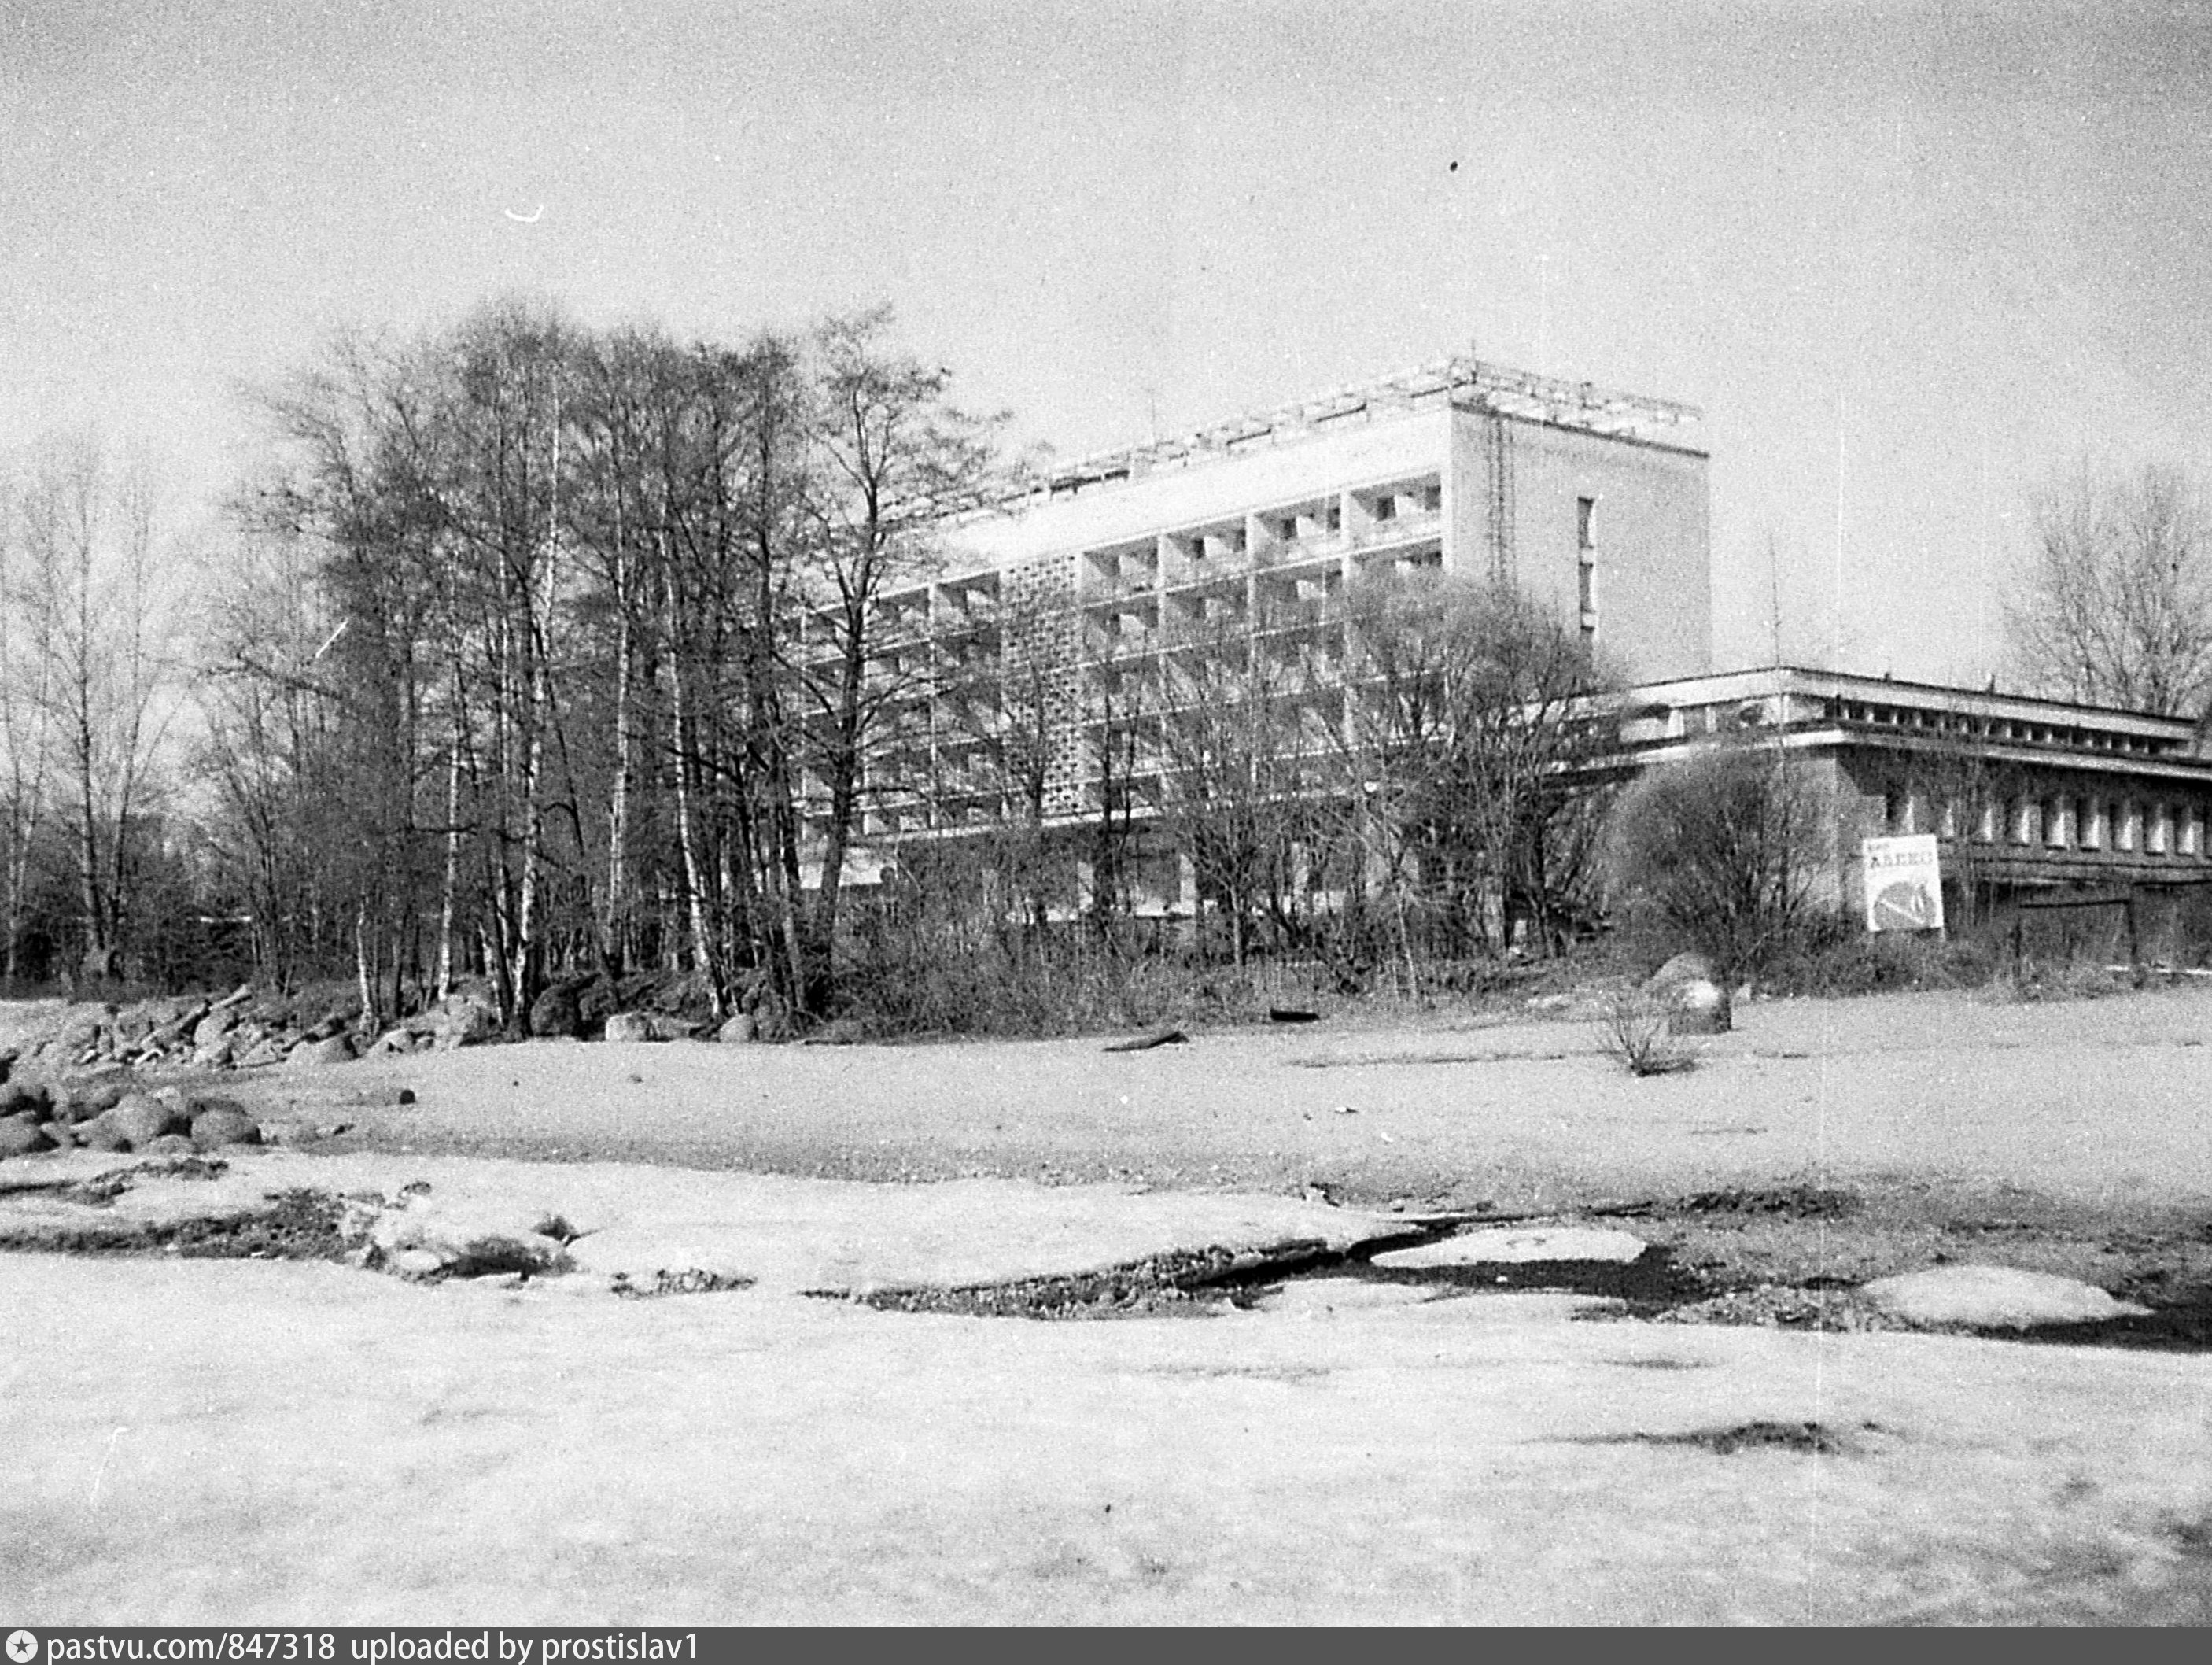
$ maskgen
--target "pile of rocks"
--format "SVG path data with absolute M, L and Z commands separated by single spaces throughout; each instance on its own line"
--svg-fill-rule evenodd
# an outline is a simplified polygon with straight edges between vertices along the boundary
M 51 1083 L 10 1081 L 0 1085 L 0 1158 L 79 1147 L 97 1150 L 160 1156 L 201 1154 L 230 1145 L 260 1144 L 262 1130 L 243 1107 L 225 1099 L 191 1095 L 175 1085 L 139 1091 L 129 1070 L 111 1070 Z
M 249 984 L 223 997 L 175 997 L 138 1002 L 129 1005 L 77 1003 L 61 1008 L 52 1022 L 0 1057 L 0 1079 L 56 1082 L 80 1071 L 112 1067 L 231 1069 L 283 1062 L 328 1063 L 355 1056 L 349 1033 L 359 1009 L 306 997 L 258 996 Z
M 772 1023 L 764 989 L 750 991 L 741 1010 L 718 1024 L 714 1016 L 711 989 L 700 974 L 643 972 L 614 979 L 598 974 L 570 978 L 551 985 L 534 1001 L 529 1014 L 529 1031 L 534 1038 L 596 1038 L 619 1044 L 700 1039 L 732 1042 L 754 1040 Z

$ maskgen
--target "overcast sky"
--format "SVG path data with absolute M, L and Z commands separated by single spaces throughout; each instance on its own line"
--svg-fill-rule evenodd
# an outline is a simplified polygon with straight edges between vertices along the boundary
M 2204 438 L 2212 381 L 2212 9 L 2195 5 L 1531 3 L 706 3 L 0 0 L 0 450 L 56 425 L 85 424 L 156 452 L 179 524 L 214 498 L 252 432 L 235 385 L 304 361 L 339 323 L 433 327 L 506 290 L 556 298 L 588 322 L 641 318 L 726 339 L 884 300 L 977 407 L 1012 409 L 1019 436 L 1074 454 L 1188 427 L 1460 351 L 1700 405 L 1712 466 L 1718 650 L 1726 664 L 1768 659 L 1778 588 L 1785 656 L 1916 678 L 1981 681 L 2001 639 L 1995 589 L 2023 533 L 2030 494 L 2087 454 L 2123 464 L 2160 457 L 2212 473 Z

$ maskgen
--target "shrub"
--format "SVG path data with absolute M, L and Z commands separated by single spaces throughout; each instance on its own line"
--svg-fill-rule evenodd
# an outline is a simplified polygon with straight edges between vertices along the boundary
M 1698 1059 L 1694 1050 L 1672 1031 L 1672 1015 L 1659 1002 L 1643 993 L 1632 991 L 1616 996 L 1601 1028 L 1600 1048 L 1638 1078 L 1682 1072 L 1694 1068 Z

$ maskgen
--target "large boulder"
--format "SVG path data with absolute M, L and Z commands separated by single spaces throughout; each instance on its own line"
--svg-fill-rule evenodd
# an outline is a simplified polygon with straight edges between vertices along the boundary
M 287 1065 L 293 1068 L 316 1067 L 350 1061 L 356 1056 L 351 1040 L 343 1033 L 322 1038 L 304 1040 L 293 1046 L 285 1057 Z
M 469 994 L 450 997 L 436 1020 L 435 1046 L 442 1052 L 489 1040 L 498 1034 L 500 1025 L 496 1008 Z
M 0 1118 L 0 1158 L 29 1155 L 52 1149 L 54 1142 L 41 1126 L 34 1115 L 26 1113 Z
M 241 1020 L 240 1009 L 237 1005 L 227 1005 L 211 1009 L 198 1020 L 191 1031 L 191 1037 L 196 1051 L 210 1049 L 232 1034 L 238 1027 Z
M 142 1149 L 159 1137 L 173 1133 L 181 1134 L 189 1131 L 189 1121 L 176 1105 L 148 1094 L 131 1094 L 98 1119 L 122 1136 L 132 1149 Z
M 235 1051 L 231 1062 L 238 1068 L 253 1068 L 279 1063 L 287 1056 L 287 1044 L 276 1036 L 264 1034 L 252 1040 L 250 1045 L 243 1045 L 243 1050 Z M 246 1038 L 242 1035 L 233 1039 L 234 1046 L 242 1045 Z
M 11 1082 L 0 1085 L 0 1119 L 27 1113 L 34 1115 L 39 1121 L 45 1121 L 53 1101 L 47 1088 L 40 1083 L 27 1082 Z
M 111 1123 L 106 1113 L 78 1125 L 74 1128 L 75 1139 L 84 1148 L 98 1152 L 109 1153 L 124 1151 L 130 1148 L 131 1141 L 123 1131 Z
M 1732 1003 L 1718 982 L 1711 961 L 1701 953 L 1684 952 L 1674 955 L 1646 980 L 1643 991 L 1668 1017 L 1669 1031 L 1678 1034 L 1705 1034 L 1725 1033 L 1732 1028 Z
M 263 1132 L 252 1116 L 238 1105 L 217 1101 L 203 1106 L 191 1119 L 191 1139 L 198 1150 L 210 1151 L 231 1144 L 260 1144 Z
M 753 1015 L 748 1012 L 738 1012 L 728 1018 L 717 1031 L 716 1039 L 723 1044 L 748 1044 L 757 1039 L 757 1023 Z
M 606 1019 L 621 1009 L 623 1003 L 615 985 L 603 975 L 585 985 L 577 991 L 577 1000 L 581 1032 L 586 1032 L 603 1025 Z
M 693 1021 L 660 1012 L 647 1014 L 652 1040 L 663 1041 L 691 1040 L 702 1026 Z
M 647 1014 L 634 1012 L 619 1012 L 611 1015 L 605 1020 L 604 1037 L 606 1041 L 624 1044 L 643 1043 L 653 1039 L 653 1022 Z
M 530 1034 L 538 1038 L 573 1038 L 580 1033 L 583 1024 L 579 997 L 582 985 L 571 981 L 555 985 L 544 991 L 532 1004 L 529 1014 Z
M 1686 985 L 1699 983 L 1713 984 L 1717 980 L 1716 969 L 1708 956 L 1692 951 L 1684 951 L 1671 957 L 1648 979 L 1644 985 L 1645 992 L 1659 997 L 1665 997 Z
M 109 1070 L 99 1074 L 67 1078 L 49 1088 L 50 1100 L 56 1119 L 74 1123 L 83 1123 L 102 1115 L 122 1103 L 136 1089 L 136 1077 L 127 1070 Z

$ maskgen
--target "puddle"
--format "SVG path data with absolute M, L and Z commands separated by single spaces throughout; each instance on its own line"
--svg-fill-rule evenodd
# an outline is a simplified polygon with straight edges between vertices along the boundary
M 2212 1351 L 2212 1289 L 2197 1289 L 2178 1299 L 2136 1295 L 2139 1303 L 2151 1308 L 2149 1314 L 2090 1321 L 2043 1325 L 2027 1329 L 1975 1328 L 1969 1333 L 1989 1339 L 2036 1344 L 2190 1352 Z
M 1694 1274 L 1675 1266 L 1669 1248 L 1654 1246 L 1633 1262 L 1592 1259 L 1472 1263 L 1460 1266 L 1388 1269 L 1347 1258 L 1334 1275 L 1372 1282 L 1410 1285 L 1458 1294 L 1550 1292 L 1596 1297 L 1624 1303 L 1630 1315 L 1640 1316 L 1696 1300 L 1711 1293 L 1708 1284 Z

